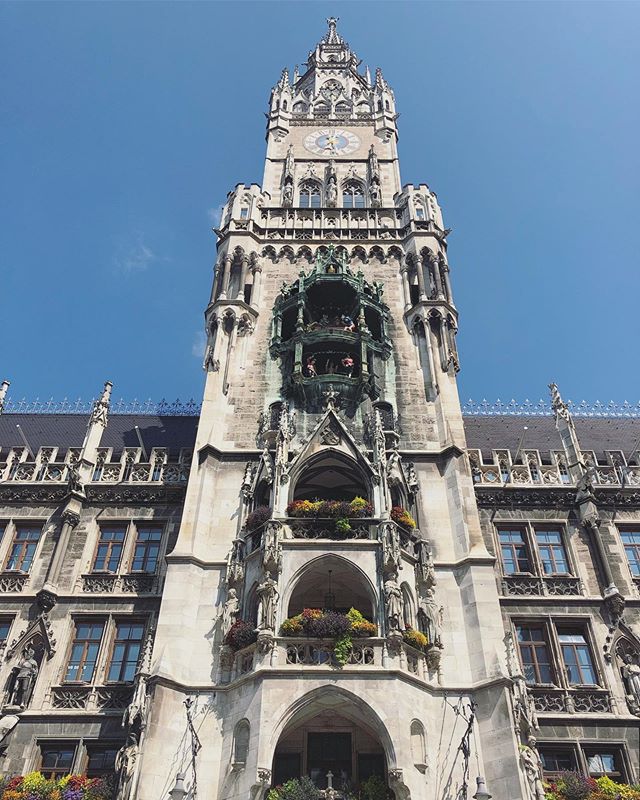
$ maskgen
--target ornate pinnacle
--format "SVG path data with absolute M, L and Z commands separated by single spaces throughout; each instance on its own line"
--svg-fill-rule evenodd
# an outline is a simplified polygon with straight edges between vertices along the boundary
M 559 416 L 566 420 L 570 419 L 569 409 L 567 405 L 563 400 L 555 383 L 550 383 L 549 387 L 551 394 L 551 402 L 552 408 L 557 418 Z
M 334 17 L 330 17 L 326 19 L 329 29 L 325 37 L 324 41 L 329 44 L 342 44 L 342 39 L 337 33 L 337 23 L 339 18 Z
M 90 419 L 90 423 L 98 423 L 106 427 L 107 423 L 107 417 L 110 405 L 110 399 L 112 387 L 113 384 L 109 381 L 106 381 L 104 385 L 104 389 L 100 398 L 95 403 Z
M 3 412 L 7 393 L 8 389 L 10 385 L 10 381 L 4 380 L 0 385 L 0 414 Z

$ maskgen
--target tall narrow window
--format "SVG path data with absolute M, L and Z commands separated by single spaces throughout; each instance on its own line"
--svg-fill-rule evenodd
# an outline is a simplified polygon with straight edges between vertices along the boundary
M 306 182 L 300 186 L 300 198 L 299 203 L 301 208 L 319 208 L 321 204 L 321 198 L 319 185 L 314 182 Z
M 585 637 L 584 632 L 578 629 L 559 629 L 558 634 L 563 661 L 569 685 L 597 685 L 598 683 L 589 645 Z
M 592 748 L 585 747 L 584 752 L 589 775 L 596 778 L 606 776 L 616 781 L 624 780 L 624 772 L 620 750 L 615 748 L 605 746 Z
M 104 621 L 92 621 L 90 622 L 78 622 L 65 677 L 65 681 L 79 681 L 90 682 L 93 678 L 104 629 Z
M 553 677 L 549 649 L 543 626 L 520 625 L 516 628 L 520 654 L 526 683 L 530 685 L 541 684 L 553 684 Z
M 562 535 L 560 531 L 554 530 L 535 530 L 535 537 L 538 550 L 543 569 L 544 575 L 561 574 L 567 575 L 570 572 L 566 553 L 562 539 Z
M 43 742 L 39 744 L 40 750 L 40 765 L 39 770 L 47 780 L 57 780 L 71 772 L 73 767 L 77 746 L 76 742 Z
M 5 644 L 8 638 L 9 633 L 11 625 L 11 619 L 0 619 L 0 648 Z
M 364 192 L 362 184 L 356 181 L 349 181 L 343 188 L 342 200 L 343 200 L 343 208 L 365 208 L 365 203 Z
M 100 529 L 100 535 L 93 566 L 93 571 L 97 571 L 113 573 L 117 572 L 121 557 L 125 538 L 125 531 L 124 527 L 119 526 L 117 527 L 106 527 Z
M 41 527 L 21 525 L 17 526 L 6 567 L 7 570 L 16 570 L 28 573 L 32 565 L 33 560 L 41 534 Z
M 144 632 L 144 624 L 140 622 L 129 622 L 119 621 L 116 626 L 116 632 L 111 659 L 108 671 L 108 680 L 116 682 L 133 682 L 140 654 Z
M 499 530 L 499 536 L 504 572 L 506 575 L 517 573 L 527 573 L 531 572 L 531 566 L 528 552 L 526 544 L 524 530 Z
M 621 532 L 621 537 L 631 572 L 634 577 L 640 577 L 640 530 L 635 531 L 625 531 Z
M 162 538 L 162 529 L 158 527 L 145 527 L 138 527 L 136 542 L 133 559 L 131 567 L 132 572 L 156 573 L 160 550 L 160 546 Z

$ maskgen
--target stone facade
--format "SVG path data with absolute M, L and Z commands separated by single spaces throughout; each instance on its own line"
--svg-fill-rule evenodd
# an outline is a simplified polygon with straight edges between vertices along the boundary
M 457 391 L 456 313 L 450 281 L 445 227 L 436 196 L 426 184 L 401 186 L 394 97 L 381 72 L 360 74 L 357 59 L 330 18 L 328 33 L 310 54 L 305 74 L 284 73 L 270 96 L 263 184 L 238 185 L 229 195 L 218 234 L 218 258 L 206 320 L 205 387 L 202 407 L 132 415 L 112 413 L 109 382 L 85 421 L 76 413 L 21 413 L 6 403 L 7 383 L 0 393 L 0 515 L 5 531 L 0 543 L 4 770 L 18 774 L 35 768 L 117 773 L 119 799 L 175 796 L 262 800 L 271 785 L 308 774 L 330 799 L 377 775 L 397 798 L 540 798 L 541 778 L 565 767 L 637 781 L 640 722 L 640 534 L 636 419 L 574 417 L 553 385 L 551 410 L 525 415 L 462 413 Z M 344 623 L 349 608 L 367 621 Z M 318 622 L 303 609 L 329 612 Z

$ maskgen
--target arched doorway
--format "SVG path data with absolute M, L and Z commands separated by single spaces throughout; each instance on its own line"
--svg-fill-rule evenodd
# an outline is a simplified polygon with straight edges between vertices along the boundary
M 364 701 L 348 692 L 328 686 L 312 692 L 300 702 L 298 710 L 293 714 L 281 733 L 274 754 L 272 769 L 272 783 L 277 786 L 290 779 L 308 776 L 321 790 L 327 787 L 329 772 L 335 789 L 351 793 L 374 775 L 386 783 L 389 763 L 393 758 L 391 741 L 381 721 Z

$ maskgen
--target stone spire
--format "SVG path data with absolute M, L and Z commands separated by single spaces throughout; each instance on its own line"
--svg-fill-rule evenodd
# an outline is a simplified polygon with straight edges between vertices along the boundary
M 6 401 L 7 392 L 10 385 L 10 381 L 4 380 L 0 385 L 0 414 L 4 413 L 3 412 Z
M 332 17 L 327 18 L 328 30 L 323 39 L 324 42 L 328 44 L 337 45 L 344 44 L 344 41 L 337 31 L 337 23 L 340 18 Z

